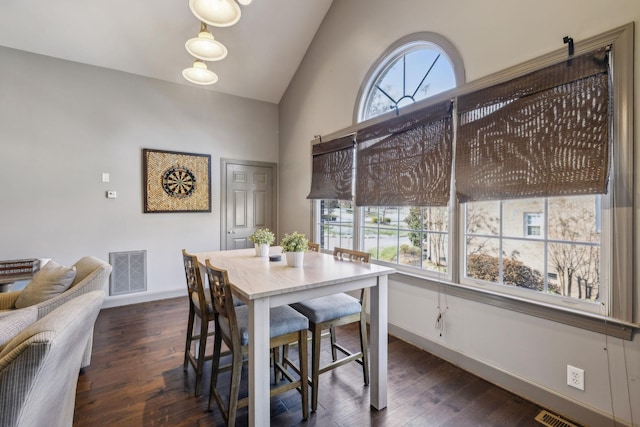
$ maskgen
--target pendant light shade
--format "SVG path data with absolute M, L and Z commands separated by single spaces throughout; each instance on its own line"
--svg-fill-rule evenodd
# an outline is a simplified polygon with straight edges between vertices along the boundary
M 241 14 L 240 6 L 233 0 L 189 0 L 189 5 L 192 12 L 199 20 L 208 24 L 219 27 L 227 27 L 233 25 L 239 21 Z
M 238 4 L 239 3 L 244 6 L 246 6 L 250 4 L 251 4 L 252 0 L 238 0 Z
M 184 78 L 190 82 L 195 84 L 204 85 L 210 85 L 216 83 L 218 80 L 218 76 L 212 71 L 207 69 L 206 64 L 200 60 L 196 60 L 192 67 L 184 69 L 182 73 Z
M 188 40 L 185 44 L 186 50 L 193 56 L 204 61 L 219 61 L 226 57 L 228 52 L 226 47 L 221 43 L 214 39 L 213 35 L 208 31 L 205 23 L 201 23 L 201 29 L 197 37 Z

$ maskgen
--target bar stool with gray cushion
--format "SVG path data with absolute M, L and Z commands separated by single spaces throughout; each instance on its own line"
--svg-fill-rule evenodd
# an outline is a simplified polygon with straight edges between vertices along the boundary
M 369 378 L 366 323 L 366 292 L 364 288 L 360 292 L 360 300 L 344 293 L 327 296 L 292 304 L 290 305 L 309 319 L 310 329 L 312 333 L 312 370 L 310 383 L 312 388 L 312 412 L 317 410 L 318 401 L 319 375 L 349 362 L 355 361 L 363 366 L 364 385 L 369 385 Z M 336 327 L 353 323 L 359 322 L 360 342 L 360 351 L 355 353 L 348 350 L 336 342 Z M 369 262 L 369 253 L 339 248 L 334 248 L 334 256 L 347 262 Z M 320 368 L 320 351 L 322 335 L 322 330 L 330 329 L 330 337 L 332 357 L 332 363 Z M 346 356 L 337 359 L 337 349 Z
M 215 324 L 214 352 L 208 409 L 211 410 L 212 400 L 215 400 L 228 426 L 234 426 L 238 409 L 248 405 L 248 397 L 239 400 L 239 390 L 243 361 L 248 355 L 249 333 L 248 306 L 235 306 L 232 302 L 232 292 L 227 271 L 213 266 L 207 259 L 206 264 L 210 295 L 213 305 Z M 270 308 L 270 348 L 275 349 L 295 341 L 307 343 L 308 319 L 287 305 Z M 308 419 L 308 373 L 307 346 L 299 344 L 299 369 L 295 378 L 284 366 L 295 366 L 286 357 L 282 363 L 274 359 L 274 366 L 288 381 L 271 388 L 270 396 L 297 388 L 301 395 L 303 419 Z M 223 341 L 230 350 L 232 355 L 229 396 L 226 406 L 217 387 L 220 366 L 221 346 Z M 274 381 L 278 381 L 277 374 Z

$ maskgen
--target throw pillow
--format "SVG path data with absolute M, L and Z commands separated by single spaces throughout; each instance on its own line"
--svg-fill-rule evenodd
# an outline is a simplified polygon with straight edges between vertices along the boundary
M 12 339 L 26 328 L 37 320 L 38 311 L 36 307 L 30 307 L 25 309 L 14 310 L 6 315 L 3 312 L 0 318 L 0 350 Z
M 75 278 L 76 272 L 75 266 L 71 267 L 62 266 L 51 260 L 35 273 L 31 281 L 27 284 L 18 297 L 15 304 L 15 308 L 22 308 L 37 304 L 52 298 L 67 290 Z

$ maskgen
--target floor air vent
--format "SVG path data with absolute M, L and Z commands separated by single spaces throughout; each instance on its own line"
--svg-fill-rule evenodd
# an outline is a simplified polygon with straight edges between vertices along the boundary
M 577 425 L 567 421 L 560 417 L 549 412 L 545 410 L 543 410 L 536 416 L 535 420 L 541 424 L 548 427 L 579 427 Z
M 109 253 L 109 261 L 113 268 L 110 278 L 110 296 L 146 291 L 146 250 L 141 251 L 121 252 Z

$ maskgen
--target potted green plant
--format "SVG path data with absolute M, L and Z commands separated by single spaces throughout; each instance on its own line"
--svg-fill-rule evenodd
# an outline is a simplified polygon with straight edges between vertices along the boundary
M 256 256 L 261 257 L 267 257 L 269 254 L 269 246 L 275 241 L 275 237 L 274 233 L 267 228 L 262 228 L 257 230 L 248 237 L 254 244 L 256 251 Z
M 301 267 L 303 264 L 304 252 L 306 252 L 308 247 L 308 241 L 305 235 L 294 231 L 292 234 L 285 234 L 285 235 L 281 242 L 282 250 L 285 255 L 288 265 L 292 267 Z

